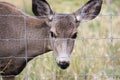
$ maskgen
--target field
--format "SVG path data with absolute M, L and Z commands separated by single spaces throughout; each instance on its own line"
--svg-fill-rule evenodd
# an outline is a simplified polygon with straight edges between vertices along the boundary
M 27 77 L 28 79 L 29 80 L 120 80 L 120 4 L 120 0 L 113 0 L 113 2 L 111 3 L 107 2 L 107 0 L 104 0 L 104 2 L 101 13 L 97 18 L 91 21 L 87 22 L 85 21 L 81 23 L 79 28 L 78 29 L 78 36 L 76 40 L 73 52 L 71 56 L 71 62 L 70 67 L 66 70 L 62 70 L 58 68 L 54 59 L 54 52 L 50 52 L 43 55 L 41 55 L 35 58 L 27 64 L 27 65 L 23 72 L 19 73 L 21 74 L 16 77 L 16 80 L 26 80 Z M 55 12 L 62 13 L 70 13 L 75 11 L 80 8 L 83 4 L 84 4 L 89 0 L 47 0 L 50 4 L 52 8 Z M 31 1 L 33 0 L 0 0 L 1 1 L 6 1 L 11 3 L 15 5 L 30 15 L 34 16 L 31 10 Z

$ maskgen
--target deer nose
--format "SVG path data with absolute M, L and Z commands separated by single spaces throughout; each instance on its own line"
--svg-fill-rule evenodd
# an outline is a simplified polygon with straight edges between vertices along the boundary
M 62 61 L 64 62 L 59 62 L 58 65 L 61 69 L 65 69 L 68 68 L 70 63 L 68 62 Z

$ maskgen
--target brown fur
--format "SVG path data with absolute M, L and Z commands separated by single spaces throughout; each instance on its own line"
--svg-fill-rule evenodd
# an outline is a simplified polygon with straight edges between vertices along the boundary
M 26 15 L 21 11 L 14 6 L 8 3 L 4 2 L 0 2 L 0 70 L 3 71 L 2 75 L 7 76 L 12 75 L 16 75 L 20 73 L 22 71 L 26 64 L 26 62 L 25 57 L 24 59 L 26 53 L 25 52 L 25 26 L 26 24 L 27 32 L 26 30 L 27 37 L 28 41 L 27 39 L 28 49 L 28 57 L 34 57 L 38 55 L 39 53 L 39 55 L 49 51 L 49 49 L 47 47 L 47 42 L 44 40 L 38 40 L 34 41 L 31 39 L 39 39 L 48 38 L 48 32 L 49 28 L 45 22 L 48 19 L 40 19 Z M 18 59 L 14 57 L 24 57 L 22 58 Z M 12 58 L 12 61 L 9 63 L 9 62 Z M 8 57 L 10 58 L 5 58 L 3 57 Z M 30 60 L 32 59 L 28 59 L 28 61 Z M 7 67 L 8 62 L 9 64 Z M 3 70 L 4 68 L 4 72 Z M 5 80 L 7 80 L 6 78 Z M 12 80 L 11 78 L 10 80 Z

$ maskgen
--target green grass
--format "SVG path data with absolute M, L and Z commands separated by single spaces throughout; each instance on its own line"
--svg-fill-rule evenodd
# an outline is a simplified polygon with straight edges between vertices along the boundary
M 63 70 L 59 69 L 54 60 L 54 56 L 53 52 L 52 52 L 39 56 L 33 60 L 28 63 L 28 64 L 22 73 L 15 78 L 18 80 L 25 80 L 26 76 L 27 73 L 28 75 L 29 80 L 55 80 L 53 79 L 60 80 L 120 80 L 120 59 L 118 58 L 120 55 L 120 40 L 117 39 L 112 41 L 105 39 L 90 39 L 78 40 L 78 39 L 82 37 L 87 38 L 109 38 L 110 36 L 110 31 L 111 33 L 110 27 L 111 21 L 109 16 L 98 16 L 97 18 L 89 22 L 85 22 L 81 23 L 81 25 L 78 29 L 79 32 L 78 37 L 75 43 L 74 49 L 72 54 L 71 57 L 71 64 L 69 68 L 67 70 Z M 54 10 L 54 11 L 59 12 L 68 13 L 76 11 L 79 7 L 83 5 L 87 0 L 53 0 L 55 1 L 53 4 L 52 0 L 48 0 L 51 6 Z M 113 14 L 118 14 L 119 12 L 119 5 L 120 1 L 119 0 L 115 0 L 111 5 L 111 9 L 106 3 L 106 1 L 104 1 L 104 4 L 101 13 L 104 14 L 108 15 L 112 13 Z M 25 0 L 26 8 L 25 10 L 23 2 L 22 0 L 3 0 L 10 2 L 20 8 L 27 13 L 31 15 L 33 15 L 33 13 L 31 11 L 31 0 Z M 114 39 L 115 38 L 120 38 L 120 16 L 114 16 L 112 20 L 113 26 L 112 31 Z M 108 58 L 108 56 L 111 56 L 111 58 Z M 112 76 L 114 74 L 117 76 Z M 0 1 L 4 1 L 2 0 L 0 0 Z M 85 75 L 86 73 L 86 77 Z

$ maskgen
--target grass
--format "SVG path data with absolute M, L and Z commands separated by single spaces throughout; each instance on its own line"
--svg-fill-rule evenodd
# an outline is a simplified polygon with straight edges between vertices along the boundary
M 54 60 L 54 56 L 53 52 L 52 52 L 36 57 L 34 60 L 30 61 L 22 73 L 15 78 L 18 80 L 25 80 L 26 78 L 26 74 L 28 74 L 28 79 L 31 80 L 55 80 L 53 79 L 60 80 L 120 80 L 120 57 L 119 59 L 120 53 L 120 40 L 118 39 L 114 39 L 113 41 L 106 39 L 100 39 L 103 38 L 110 38 L 111 36 L 111 31 L 114 38 L 120 38 L 120 28 L 119 30 L 120 24 L 120 16 L 114 16 L 113 15 L 112 20 L 110 18 L 110 16 L 98 16 L 97 18 L 89 22 L 82 22 L 80 27 L 78 29 L 79 32 L 78 37 L 76 40 L 73 52 L 71 56 L 71 63 L 70 67 L 66 70 L 63 70 L 59 69 Z M 76 0 L 53 0 L 55 1 L 53 4 L 52 0 L 48 0 L 53 9 L 57 12 L 68 13 L 76 11 L 79 7 L 87 1 L 88 0 L 80 0 L 82 1 Z M 119 0 L 117 0 L 113 2 L 110 7 L 106 3 L 106 1 L 104 1 L 104 4 L 101 13 L 104 14 L 108 15 L 110 14 L 117 15 L 119 12 Z M 24 8 L 24 5 L 22 0 L 3 0 L 9 2 L 10 2 L 20 8 L 24 11 L 25 11 L 31 15 L 33 15 L 33 13 L 31 11 L 31 0 L 25 0 L 26 8 Z M 101 38 L 99 39 L 85 39 L 87 38 Z M 111 25 L 111 23 L 112 21 L 112 30 L 110 29 Z M 78 38 L 84 37 L 84 39 L 82 40 Z M 0 1 L 4 1 L 2 0 L 0 0 Z

